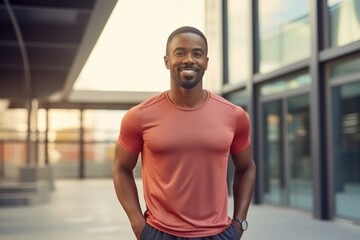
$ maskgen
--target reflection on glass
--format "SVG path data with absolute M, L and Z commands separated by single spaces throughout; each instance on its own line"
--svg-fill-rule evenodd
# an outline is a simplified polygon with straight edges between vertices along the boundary
M 79 177 L 79 172 L 80 146 L 79 142 L 80 138 L 80 110 L 74 109 L 48 109 L 49 126 L 48 137 L 49 143 L 47 152 L 50 164 L 53 166 L 53 174 L 55 178 L 75 178 Z
M 112 177 L 112 168 L 113 160 L 115 152 L 115 143 L 84 143 L 85 166 L 85 177 Z
M 25 163 L 27 158 L 27 145 L 25 141 L 18 141 L 20 142 L 12 141 L 0 141 L 0 161 L 2 161 L 2 168 L 2 172 L 6 178 L 14 178 L 18 177 L 18 166 L 19 166 Z
M 52 109 L 48 111 L 49 117 L 49 128 L 48 137 L 49 141 L 79 141 L 80 137 L 80 111 L 75 109 L 65 109 L 67 110 L 59 109 Z
M 250 27 L 249 16 L 250 10 L 249 1 L 228 0 L 228 15 L 228 63 L 229 79 L 229 83 L 238 83 L 247 80 L 249 76 L 251 69 L 249 58 L 250 50 L 250 44 L 249 40 L 250 30 L 249 25 Z
M 244 88 L 244 90 L 240 90 L 226 94 L 225 97 L 226 99 L 235 104 L 239 106 L 243 106 L 247 104 L 249 100 L 249 97 L 247 92 Z
M 24 140 L 25 142 L 27 135 L 27 111 L 24 109 L 6 109 L 8 110 L 1 111 L 0 114 L 0 140 Z
M 312 210 L 312 193 L 313 195 L 311 172 L 310 132 L 309 103 L 309 97 L 308 94 L 294 97 L 288 99 L 287 122 L 287 134 L 289 175 L 289 188 L 290 206 L 307 210 Z
M 310 85 L 311 81 L 310 75 L 307 72 L 306 74 L 298 75 L 293 77 L 280 80 L 277 80 L 273 82 L 267 83 L 261 86 L 260 92 L 261 96 L 274 94 L 284 92 L 288 90 L 291 90 Z
M 122 118 L 126 112 L 122 110 L 85 110 L 83 114 L 84 114 L 83 120 L 83 124 L 85 132 L 84 139 L 86 141 L 109 141 L 113 142 L 117 140 L 118 134 L 119 136 L 120 125 Z
M 120 125 L 122 118 L 126 112 L 121 110 L 85 110 L 83 119 L 84 133 L 85 131 L 84 137 L 85 145 L 84 143 L 85 177 L 111 177 L 112 171 L 111 171 L 115 149 L 115 143 L 119 135 Z
M 306 58 L 310 56 L 311 46 L 309 15 L 309 0 L 296 0 L 298 1 L 280 0 L 273 1 L 265 0 L 259 0 L 259 10 L 260 60 L 260 72 L 263 73 L 274 70 L 284 65 L 292 63 Z
M 334 47 L 338 46 L 342 46 L 360 39 L 360 0 L 328 0 L 328 6 L 330 14 L 331 24 L 331 46 Z
M 208 54 L 209 59 L 212 59 L 208 63 L 207 73 L 204 77 L 205 81 L 204 82 L 204 87 L 210 91 L 216 92 L 220 92 L 224 83 L 222 78 L 223 74 L 222 65 L 223 61 L 222 50 L 223 42 L 222 25 L 222 21 L 219 20 L 222 19 L 222 1 L 212 0 L 210 1 L 206 1 L 205 8 L 205 18 L 206 34 L 208 42 L 208 48 L 212 50 Z
M 345 85 L 338 87 L 333 87 L 332 92 L 333 122 L 333 132 L 334 134 L 333 141 L 334 174 L 335 178 L 334 183 L 335 189 L 335 211 L 337 215 L 347 218 L 360 220 L 360 213 L 358 205 L 360 201 L 360 82 L 356 82 L 354 83 Z
M 80 156 L 79 152 L 80 148 L 78 143 L 48 143 L 48 149 L 49 161 L 53 168 L 53 176 L 56 178 L 78 178 L 79 174 L 79 162 Z
M 46 118 L 47 110 L 45 109 L 38 109 L 37 114 L 37 128 L 39 132 L 45 132 L 46 130 Z
M 348 75 L 360 72 L 360 67 L 359 69 L 360 63 L 360 59 L 358 55 L 356 58 L 353 58 L 345 61 L 341 61 L 340 63 L 337 62 L 330 70 L 330 77 L 333 78 L 340 77 L 344 75 Z
M 264 179 L 263 186 L 264 200 L 267 202 L 276 204 L 281 205 L 285 204 L 285 175 L 283 167 L 282 142 L 282 132 L 281 128 L 282 124 L 281 117 L 281 100 L 267 103 L 263 103 L 263 127 L 264 125 L 263 133 L 264 163 Z
M 27 111 L 24 109 L 0 109 L 0 178 L 16 179 L 18 176 L 18 167 L 26 162 L 27 158 L 27 146 L 26 142 L 27 138 Z

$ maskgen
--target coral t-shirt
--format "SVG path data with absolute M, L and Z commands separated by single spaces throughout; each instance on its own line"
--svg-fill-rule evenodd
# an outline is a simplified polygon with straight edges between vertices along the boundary
M 138 155 L 141 151 L 143 185 L 146 208 L 145 216 L 147 223 L 159 230 L 175 236 L 190 238 L 210 236 L 218 234 L 226 229 L 232 223 L 228 213 L 228 195 L 226 178 L 229 153 L 241 153 L 250 143 L 250 128 L 248 116 L 243 109 L 214 94 L 208 92 L 206 100 L 199 106 L 192 108 L 182 108 L 173 104 L 168 97 L 167 91 L 130 109 L 123 118 L 118 143 L 130 152 Z

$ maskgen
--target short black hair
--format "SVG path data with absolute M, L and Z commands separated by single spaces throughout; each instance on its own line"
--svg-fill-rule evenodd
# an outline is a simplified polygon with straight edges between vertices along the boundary
M 198 29 L 194 27 L 188 26 L 183 26 L 173 31 L 169 36 L 167 40 L 166 49 L 166 54 L 168 54 L 168 47 L 173 38 L 177 35 L 183 33 L 193 33 L 199 35 L 204 40 L 206 47 L 206 54 L 208 50 L 208 47 L 207 40 L 204 34 Z

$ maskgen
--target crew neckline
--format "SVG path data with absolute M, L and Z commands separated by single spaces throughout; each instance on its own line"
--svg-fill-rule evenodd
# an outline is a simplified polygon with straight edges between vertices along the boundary
M 182 107 L 177 105 L 172 102 L 169 96 L 169 91 L 166 91 L 164 94 L 167 101 L 171 106 L 177 109 L 184 111 L 193 111 L 201 108 L 205 105 L 206 105 L 210 98 L 210 92 L 204 89 L 204 90 L 206 93 L 206 97 L 204 101 L 200 104 L 194 107 L 189 108 L 185 107 Z

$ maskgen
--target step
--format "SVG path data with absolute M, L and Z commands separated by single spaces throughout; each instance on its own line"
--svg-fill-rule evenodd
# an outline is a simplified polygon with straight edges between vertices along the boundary
M 44 181 L 39 181 L 37 182 L 24 183 L 22 182 L 0 182 L 0 206 L 12 206 L 27 205 L 40 203 L 47 202 L 50 198 L 50 188 L 48 183 Z

